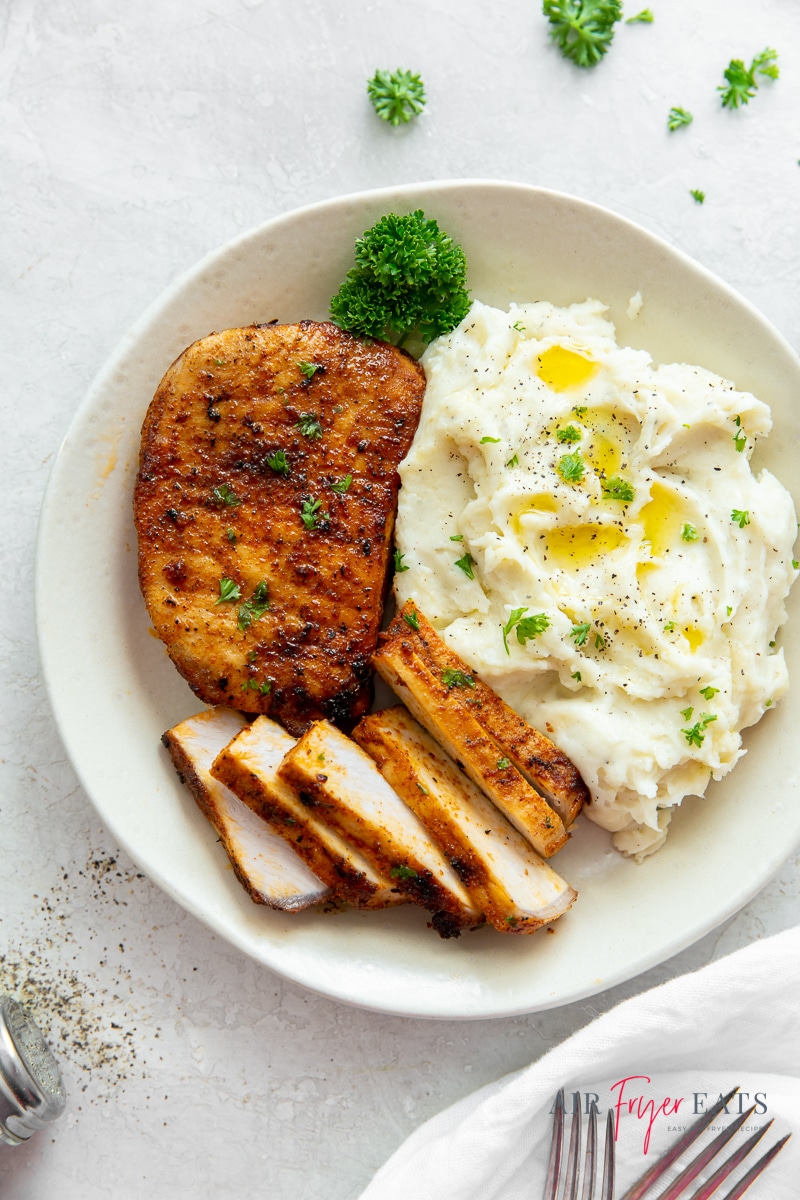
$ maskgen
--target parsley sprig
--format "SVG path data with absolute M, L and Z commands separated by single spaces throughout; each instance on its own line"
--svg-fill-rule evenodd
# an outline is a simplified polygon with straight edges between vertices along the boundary
M 419 74 L 398 68 L 395 72 L 378 69 L 375 74 L 367 83 L 368 96 L 378 116 L 383 120 L 395 127 L 407 123 L 422 112 L 426 102 L 426 96 L 423 82 Z
M 674 131 L 682 127 L 686 127 L 693 122 L 693 115 L 681 107 L 675 106 L 670 109 L 667 122 L 669 131 Z
M 550 36 L 556 43 L 564 56 L 580 67 L 585 68 L 596 65 L 609 49 L 614 35 L 614 27 L 622 16 L 622 0 L 543 0 L 543 13 L 551 24 Z
M 530 640 L 540 635 L 550 626 L 550 619 L 544 612 L 527 617 L 523 614 L 528 612 L 528 607 L 520 607 L 512 610 L 506 623 L 502 628 L 504 646 L 508 655 L 510 655 L 510 649 L 508 643 L 508 635 L 515 630 L 518 643 L 523 646 Z
M 250 599 L 243 602 L 238 611 L 238 628 L 243 631 L 250 627 L 253 622 L 259 620 L 270 607 L 267 582 L 262 579 L 256 586 Z
M 355 267 L 351 269 L 330 304 L 331 316 L 340 327 L 358 335 L 391 340 L 400 346 L 414 332 L 426 343 L 450 331 L 468 314 L 470 299 L 466 287 L 466 258 L 461 247 L 420 210 L 405 215 L 387 214 L 357 240 L 355 246 Z
M 742 59 L 732 59 L 723 73 L 726 83 L 718 86 L 717 90 L 722 98 L 722 106 L 733 109 L 747 104 L 756 94 L 759 84 L 759 76 L 775 79 L 779 78 L 779 69 L 777 65 L 777 50 L 766 48 L 754 57 L 748 68 Z

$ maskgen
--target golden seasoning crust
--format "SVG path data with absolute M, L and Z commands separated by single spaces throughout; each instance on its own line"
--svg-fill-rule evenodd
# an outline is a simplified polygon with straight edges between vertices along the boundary
M 279 779 L 253 769 L 257 764 L 237 743 L 242 739 L 235 740 L 216 757 L 211 770 L 212 776 L 226 785 L 254 812 L 265 820 L 287 841 L 306 864 L 333 892 L 336 898 L 354 907 L 372 909 L 394 906 L 405 901 L 389 878 L 383 878 L 366 863 L 355 847 L 350 848 L 338 832 L 332 835 L 317 818 L 317 814 L 307 813 L 293 790 Z M 249 728 L 255 735 L 257 722 Z
M 433 673 L 417 652 L 415 639 L 399 634 L 386 640 L 373 658 L 373 664 L 380 675 L 404 702 L 412 713 L 486 795 L 491 799 L 543 857 L 548 858 L 561 849 L 568 839 L 562 820 L 513 765 L 500 755 L 497 744 L 485 731 L 478 718 L 473 689 L 469 687 L 447 687 L 441 672 Z
M 376 645 L 385 593 L 398 485 L 397 465 L 408 450 L 418 421 L 425 384 L 423 371 L 412 358 L 386 343 L 363 343 L 331 324 L 308 322 L 254 326 L 210 335 L 189 347 L 168 370 L 155 395 L 144 422 L 134 506 L 139 545 L 139 581 L 153 623 L 181 674 L 204 702 L 273 715 L 296 735 L 322 716 L 348 727 L 370 707 L 371 695 L 370 657 Z
M 386 637 L 403 637 L 410 641 L 434 673 L 447 669 L 469 672 L 475 682 L 471 697 L 476 701 L 474 712 L 483 727 L 513 764 L 544 797 L 568 827 L 574 823 L 582 808 L 590 799 L 589 791 L 575 765 L 552 741 L 526 722 L 449 647 L 412 601 L 408 601 L 387 629 Z M 414 630 L 404 618 L 412 615 L 419 629 Z

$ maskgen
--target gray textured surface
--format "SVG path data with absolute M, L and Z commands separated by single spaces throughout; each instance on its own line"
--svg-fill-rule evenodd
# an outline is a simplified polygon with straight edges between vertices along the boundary
M 795 0 L 652 1 L 655 24 L 620 28 L 612 52 L 594 73 L 578 73 L 550 48 L 538 4 L 527 0 L 403 0 L 211 0 L 207 3 L 17 0 L 0 11 L 0 114 L 3 298 L 1 349 L 4 386 L 2 586 L 2 798 L 0 802 L 0 986 L 29 1002 L 64 1065 L 69 1111 L 53 1131 L 16 1150 L 0 1146 L 0 1194 L 6 1199 L 266 1195 L 282 1200 L 349 1200 L 412 1127 L 470 1090 L 532 1059 L 620 998 L 800 920 L 795 860 L 730 924 L 656 970 L 585 1003 L 529 1017 L 465 1024 L 401 1020 L 344 1008 L 294 988 L 253 964 L 188 917 L 117 852 L 66 763 L 38 673 L 31 601 L 36 518 L 52 458 L 90 381 L 127 327 L 162 288 L 209 249 L 270 216 L 339 193 L 415 180 L 455 177 L 508 178 L 562 189 L 607 205 L 667 238 L 739 289 L 798 347 L 800 308 L 797 304 L 800 58 Z M 428 84 L 428 111 L 413 127 L 395 131 L 378 123 L 366 102 L 363 81 L 378 66 L 419 69 Z M 714 89 L 729 58 L 750 56 L 768 44 L 780 49 L 782 76 L 739 113 L 722 112 Z M 694 111 L 694 125 L 669 136 L 664 118 L 673 103 Z M 703 207 L 691 200 L 689 188 L 705 190 Z

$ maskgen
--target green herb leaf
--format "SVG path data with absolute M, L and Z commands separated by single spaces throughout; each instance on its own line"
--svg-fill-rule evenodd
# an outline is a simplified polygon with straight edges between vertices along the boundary
M 237 534 L 236 530 L 232 527 L 228 527 L 225 532 L 225 536 L 230 543 L 235 544 L 237 541 Z
M 703 204 L 705 200 L 705 192 L 699 189 L 690 189 L 690 194 L 697 204 Z
M 476 562 L 468 551 L 459 559 L 455 561 L 454 565 L 464 572 L 467 577 L 472 580 L 475 577 L 473 568 Z
M 400 864 L 391 869 L 390 874 L 392 878 L 410 880 L 420 878 L 417 872 L 404 864 Z
M 693 120 L 693 114 L 678 106 L 670 108 L 667 121 L 669 131 L 674 131 L 682 127 L 688 126 Z
M 383 217 L 355 243 L 355 265 L 330 303 L 331 316 L 339 326 L 355 334 L 403 343 L 413 332 L 426 343 L 456 327 L 467 314 L 471 302 L 466 287 L 466 260 L 463 250 L 432 220 L 427 219 L 422 210 L 401 216 L 391 213 Z
M 300 517 L 307 531 L 312 531 L 317 528 L 320 522 L 326 522 L 330 519 L 328 511 L 321 511 L 321 507 L 322 501 L 313 497 L 307 497 L 302 502 Z
M 709 685 L 700 690 L 700 693 L 705 699 L 710 701 L 715 695 L 719 693 L 720 689 L 719 689 Z
M 403 563 L 404 556 L 406 555 L 396 550 L 394 552 L 394 569 L 397 574 L 409 570 L 409 567 Z
M 556 466 L 557 472 L 565 482 L 572 483 L 578 483 L 583 480 L 585 472 L 585 464 L 582 455 L 578 450 L 570 454 L 563 455 L 559 460 Z
M 256 586 L 250 599 L 245 601 L 238 610 L 238 625 L 240 630 L 244 631 L 255 621 L 261 618 L 270 607 L 267 582 L 262 579 Z
M 459 542 L 463 541 L 463 534 L 457 534 L 455 535 L 450 535 L 449 541 L 450 540 L 455 542 Z
M 409 612 L 403 612 L 403 618 L 408 625 L 415 631 L 419 631 L 419 618 L 417 612 L 413 610 Z
M 699 534 L 696 528 L 693 524 L 687 522 L 683 524 L 681 535 L 682 540 L 688 542 L 692 542 L 699 539 Z
M 219 581 L 219 597 L 216 602 L 217 605 L 224 603 L 237 601 L 241 596 L 241 589 L 233 580 L 227 577 L 222 577 Z
M 736 451 L 741 453 L 745 449 L 747 442 L 747 435 L 743 429 L 739 428 L 733 435 L 733 439 Z
M 509 768 L 511 764 L 509 758 L 505 757 L 501 757 L 501 758 L 497 760 L 497 768 L 500 770 L 505 770 Z
M 600 632 L 596 632 L 594 640 L 594 645 L 596 649 L 604 650 L 606 647 L 606 643 L 604 634 Z
M 505 466 L 509 468 L 515 468 L 520 465 L 520 461 L 518 456 L 516 452 L 515 452 L 510 459 L 506 462 Z
M 654 22 L 654 16 L 651 10 L 647 9 L 644 9 L 636 15 L 626 19 L 625 24 L 645 23 L 649 24 Z
M 622 17 L 621 0 L 543 0 L 543 12 L 551 26 L 550 34 L 564 56 L 580 67 L 586 68 L 596 65 L 609 49 L 614 35 L 614 26 Z
M 574 443 L 582 440 L 582 434 L 574 425 L 570 424 L 566 426 L 566 428 L 557 430 L 557 438 L 560 443 Z
M 316 373 L 321 371 L 324 372 L 325 367 L 321 364 L 300 360 L 297 364 L 301 372 L 307 379 L 311 379 Z
M 212 503 L 219 507 L 235 507 L 241 505 L 241 500 L 227 482 L 214 487 L 212 490 Z
M 392 72 L 379 69 L 367 83 L 368 96 L 378 117 L 395 127 L 407 123 L 422 112 L 426 102 L 424 85 L 419 75 L 407 70 L 398 69 Z
M 632 484 L 619 476 L 614 476 L 609 479 L 602 482 L 601 486 L 603 495 L 607 498 L 621 501 L 626 503 L 632 501 L 635 496 L 635 490 Z
M 779 69 L 777 65 L 777 51 L 767 48 L 754 57 L 749 67 L 740 59 L 732 59 L 723 73 L 725 84 L 719 85 L 717 89 L 721 96 L 722 106 L 733 109 L 747 104 L 756 94 L 759 84 L 759 76 L 775 79 L 779 78 Z
M 330 485 L 332 491 L 338 494 L 346 494 L 351 486 L 353 478 L 352 474 L 348 474 L 344 477 L 336 481 L 332 481 Z
M 442 681 L 449 690 L 455 687 L 462 688 L 467 687 L 475 689 L 475 682 L 473 676 L 458 669 L 445 668 L 441 674 Z
M 280 475 L 287 476 L 290 472 L 290 468 L 285 451 L 282 449 L 277 449 L 274 454 L 266 459 L 267 466 L 275 473 Z
M 520 332 L 526 332 L 526 326 L 520 321 L 514 322 L 512 327 L 515 331 Z
M 302 436 L 310 439 L 321 438 L 323 435 L 323 430 L 319 419 L 317 415 L 313 413 L 302 413 L 296 425 Z
M 587 639 L 590 628 L 590 623 L 573 625 L 570 635 L 574 640 L 576 646 L 581 646 L 585 644 Z
M 579 682 L 582 682 L 582 677 L 580 671 L 576 671 L 572 673 L 571 678 L 572 678 Z
M 242 684 L 242 690 L 250 690 L 258 692 L 259 695 L 266 696 L 271 692 L 273 684 L 273 680 L 267 680 L 263 682 L 257 682 L 254 678 L 250 678 Z
M 483 436 L 480 440 L 481 445 L 489 443 L 495 444 L 500 442 L 502 440 L 499 438 L 495 438 L 487 436 Z
M 708 725 L 717 719 L 716 715 L 708 714 L 702 714 L 700 720 L 691 727 L 680 730 L 684 735 L 688 744 L 694 745 L 698 748 L 702 746 Z
M 523 616 L 528 611 L 527 607 L 513 609 L 506 624 L 502 627 L 504 644 L 506 653 L 510 655 L 510 650 L 508 644 L 508 635 L 515 629 L 517 638 L 520 645 L 524 646 L 526 642 L 540 635 L 550 626 L 550 619 L 544 612 L 527 617 Z
M 741 510 L 733 509 L 731 513 L 731 520 L 741 528 L 743 528 L 750 524 L 749 510 Z

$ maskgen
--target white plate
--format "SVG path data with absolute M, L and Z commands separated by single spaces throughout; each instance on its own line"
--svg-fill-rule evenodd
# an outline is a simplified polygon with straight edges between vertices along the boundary
M 188 343 L 212 331 L 259 321 L 326 317 L 328 301 L 351 264 L 353 241 L 382 214 L 420 207 L 465 246 L 473 294 L 493 304 L 544 298 L 563 304 L 596 296 L 610 305 L 621 342 L 648 348 L 659 361 L 685 360 L 716 370 L 771 404 L 776 428 L 761 458 L 787 486 L 797 484 L 799 366 L 793 351 L 756 311 L 709 273 L 655 237 L 606 210 L 567 196 L 520 185 L 491 182 L 446 182 L 355 195 L 313 206 L 269 222 L 213 253 L 163 295 L 128 334 L 90 391 L 59 453 L 42 510 L 37 561 L 37 622 L 45 680 L 67 753 L 104 822 L 136 863 L 175 900 L 249 955 L 295 982 L 342 1001 L 390 1013 L 445 1018 L 493 1017 L 547 1008 L 586 997 L 644 971 L 693 942 L 749 901 L 800 842 L 796 733 L 800 697 L 797 619 L 782 636 L 795 682 L 789 698 L 745 737 L 750 752 L 727 780 L 676 813 L 665 849 L 639 867 L 610 850 L 608 835 L 585 820 L 556 866 L 581 892 L 575 908 L 550 931 L 526 939 L 483 930 L 445 943 L 426 927 L 425 914 L 411 908 L 378 913 L 284 915 L 253 905 L 239 886 L 216 840 L 159 744 L 160 734 L 199 706 L 153 634 L 138 588 L 131 500 L 142 417 L 164 370 Z M 630 297 L 640 290 L 645 304 L 635 322 L 626 317 Z

